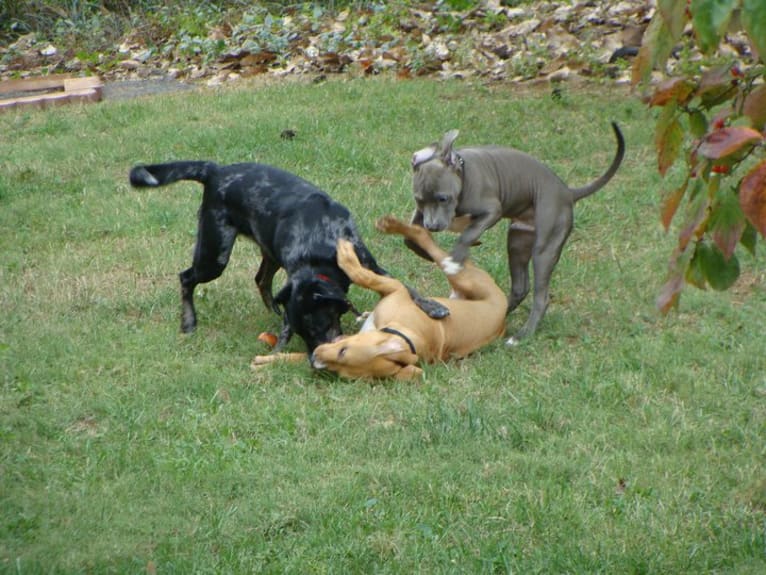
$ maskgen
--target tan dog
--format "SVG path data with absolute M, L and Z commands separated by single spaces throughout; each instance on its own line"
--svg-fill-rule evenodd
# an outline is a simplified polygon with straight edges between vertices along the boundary
M 314 350 L 311 359 L 313 367 L 332 371 L 349 378 L 379 378 L 392 377 L 405 380 L 420 376 L 423 372 L 416 364 L 420 362 L 432 363 L 465 356 L 502 335 L 504 331 L 507 297 L 488 274 L 467 261 L 458 273 L 446 276 L 457 299 L 433 298 L 449 308 L 450 316 L 439 320 L 431 319 L 413 303 L 406 286 L 398 280 L 377 274 L 361 265 L 351 244 L 344 240 L 338 240 L 337 263 L 356 285 L 378 292 L 382 298 L 357 334 L 340 338 L 333 342 L 320 345 Z M 409 225 L 388 215 L 377 222 L 376 227 L 385 233 L 402 235 L 425 251 L 434 262 L 442 262 L 450 255 L 434 242 L 429 232 L 422 227 Z M 299 360 L 306 357 L 303 353 L 256 356 L 251 365 L 255 368 L 278 359 Z

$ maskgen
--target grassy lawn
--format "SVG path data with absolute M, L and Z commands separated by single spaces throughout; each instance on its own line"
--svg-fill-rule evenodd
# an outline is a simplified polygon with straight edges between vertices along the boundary
M 766 569 L 766 257 L 740 253 L 744 277 L 728 292 L 686 290 L 678 313 L 662 318 L 654 308 L 675 238 L 661 230 L 657 207 L 662 183 L 655 168 L 652 115 L 631 96 L 603 88 L 565 92 L 563 98 L 502 87 L 426 81 L 354 80 L 247 87 L 0 115 L 0 573 L 763 573 Z M 428 294 L 446 295 L 446 282 L 397 240 L 374 232 L 374 218 L 389 212 L 406 218 L 411 213 L 409 155 L 454 127 L 462 129 L 457 145 L 496 142 L 520 147 L 549 163 L 570 185 L 583 185 L 604 171 L 614 153 L 611 119 L 623 126 L 628 148 L 624 165 L 609 187 L 577 204 L 574 231 L 553 277 L 551 306 L 535 338 L 510 351 L 499 341 L 461 362 L 426 367 L 425 379 L 416 384 L 350 382 L 312 373 L 307 365 L 280 365 L 253 373 L 250 358 L 266 351 L 256 334 L 279 329 L 280 320 L 262 306 L 253 282 L 258 250 L 241 239 L 224 276 L 198 291 L 199 328 L 191 337 L 179 334 L 178 272 L 189 265 L 202 188 L 189 182 L 155 190 L 131 190 L 126 179 L 133 163 L 191 159 L 267 162 L 286 168 L 318 184 L 350 208 L 379 263 Z M 486 234 L 473 257 L 507 287 L 503 224 Z M 507 319 L 510 334 L 522 325 L 529 310 L 527 302 Z M 354 287 L 350 297 L 359 308 L 371 308 L 376 298 Z M 292 141 L 279 136 L 288 127 L 298 134 Z

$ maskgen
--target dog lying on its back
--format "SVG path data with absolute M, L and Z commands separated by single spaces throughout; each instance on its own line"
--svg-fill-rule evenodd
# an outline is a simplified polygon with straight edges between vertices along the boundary
M 380 274 L 386 274 L 364 244 L 349 211 L 316 186 L 289 172 L 263 164 L 243 163 L 224 166 L 202 161 L 181 161 L 162 164 L 135 166 L 130 172 L 130 183 L 136 187 L 156 187 L 183 180 L 192 180 L 204 184 L 204 191 L 198 217 L 198 230 L 192 265 L 180 273 L 182 312 L 182 332 L 193 332 L 197 322 L 193 299 L 194 288 L 199 284 L 212 281 L 222 274 L 228 262 L 236 237 L 241 234 L 251 238 L 260 248 L 262 260 L 255 277 L 257 287 L 266 306 L 281 314 L 280 306 L 284 307 L 283 326 L 274 350 L 280 350 L 296 332 L 304 341 L 310 353 L 320 343 L 331 341 L 341 335 L 340 317 L 351 308 L 346 296 L 351 281 L 336 263 L 336 245 L 339 237 L 350 241 L 362 265 Z M 285 285 L 274 297 L 272 293 L 273 276 L 282 267 L 289 277 Z
M 338 241 L 338 263 L 356 285 L 378 292 L 381 298 L 359 332 L 318 346 L 311 355 L 311 364 L 318 369 L 325 369 L 349 378 L 392 378 L 408 380 L 421 376 L 423 370 L 417 365 L 464 357 L 502 335 L 505 329 L 506 297 L 488 273 L 467 261 L 458 273 L 452 274 L 443 268 L 449 254 L 436 244 L 428 231 L 421 227 L 408 225 L 388 215 L 377 222 L 377 228 L 385 233 L 402 235 L 428 255 L 445 273 L 453 294 L 449 299 L 434 299 L 450 310 L 449 317 L 439 320 L 431 319 L 413 304 L 406 286 L 394 278 L 382 276 L 361 266 L 352 245 L 342 239 Z M 302 358 L 302 354 L 276 354 L 255 357 L 250 365 L 255 369 L 278 360 L 296 361 Z

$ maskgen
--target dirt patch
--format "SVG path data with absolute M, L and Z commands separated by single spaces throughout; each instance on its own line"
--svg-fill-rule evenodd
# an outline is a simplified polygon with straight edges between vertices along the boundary
M 146 79 L 117 81 L 106 83 L 103 87 L 102 93 L 103 99 L 110 100 L 121 100 L 144 96 L 161 95 L 192 90 L 200 86 L 182 82 L 174 79 L 166 78 L 157 78 L 155 79 Z

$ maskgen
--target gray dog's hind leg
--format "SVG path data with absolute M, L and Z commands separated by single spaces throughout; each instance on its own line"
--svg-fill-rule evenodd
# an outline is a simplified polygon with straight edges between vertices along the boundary
M 527 296 L 530 288 L 529 277 L 529 265 L 535 241 L 535 230 L 520 230 L 509 226 L 507 234 L 507 250 L 511 282 L 511 291 L 508 301 L 508 313 L 514 310 Z
M 513 336 L 506 341 L 507 345 L 512 346 L 518 344 L 520 340 L 533 334 L 545 314 L 550 300 L 549 293 L 549 286 L 552 273 L 558 261 L 567 238 L 572 228 L 572 212 L 562 212 L 552 226 L 537 226 L 538 232 L 532 258 L 534 273 L 534 293 L 532 309 L 524 326 Z

